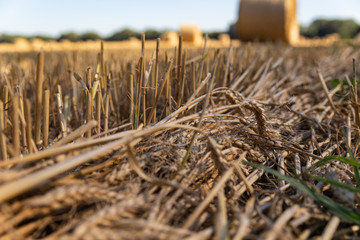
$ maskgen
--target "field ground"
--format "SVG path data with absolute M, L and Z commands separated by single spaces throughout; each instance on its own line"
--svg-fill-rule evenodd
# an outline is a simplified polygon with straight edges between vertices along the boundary
M 233 47 L 210 45 L 206 48 L 180 44 L 176 47 L 162 45 L 159 51 L 155 51 L 156 42 L 146 42 L 144 50 L 140 41 L 124 43 L 124 48 L 107 43 L 78 43 L 67 48 L 43 47 L 41 54 L 35 48 L 0 48 L 0 154 L 0 239 L 7 239 L 173 239 L 359 239 L 360 214 L 359 209 L 360 177 L 358 172 L 359 162 L 360 121 L 357 84 L 360 53 L 358 46 L 351 44 L 340 44 L 324 47 L 293 47 L 277 43 L 233 43 Z

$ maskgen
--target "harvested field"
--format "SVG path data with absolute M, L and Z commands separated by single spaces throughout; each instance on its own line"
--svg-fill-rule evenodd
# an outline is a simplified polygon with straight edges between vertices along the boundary
M 106 43 L 91 51 L 55 51 L 16 53 L 0 53 L 0 152 L 0 239 L 7 239 L 245 239 L 350 239 L 359 237 L 360 214 L 359 209 L 360 178 L 358 170 L 360 121 L 356 67 L 360 58 L 360 50 L 351 46 L 339 45 L 331 47 L 296 48 L 278 43 L 249 43 L 219 49 L 211 48 L 188 48 L 180 42 L 178 48 L 156 48 L 145 45 L 134 50 L 109 50 Z

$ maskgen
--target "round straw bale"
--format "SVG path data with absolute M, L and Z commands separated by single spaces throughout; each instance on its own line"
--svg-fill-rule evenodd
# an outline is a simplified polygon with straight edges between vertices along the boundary
M 200 45 L 201 44 L 203 39 L 202 37 L 202 33 L 200 29 L 197 25 L 183 25 L 180 27 L 179 34 L 183 37 L 183 41 L 185 42 L 192 43 L 196 45 Z
M 165 31 L 160 37 L 161 40 L 166 42 L 167 44 L 174 45 L 178 44 L 178 40 L 179 38 L 178 33 L 177 33 L 173 31 Z
M 230 35 L 225 33 L 221 33 L 223 34 L 219 34 L 218 39 L 221 43 L 225 45 L 229 45 L 231 40 Z
M 17 50 L 29 50 L 31 46 L 29 42 L 24 38 L 16 38 L 14 42 L 14 45 Z
M 38 49 L 43 48 L 46 43 L 42 40 L 37 38 L 35 38 L 31 40 L 32 47 L 37 50 L 40 50 Z
M 241 0 L 238 15 L 238 20 L 236 23 L 236 35 L 242 40 L 252 40 L 256 39 L 261 40 L 280 40 L 291 44 L 296 42 L 299 37 L 299 27 L 296 16 L 296 0 Z

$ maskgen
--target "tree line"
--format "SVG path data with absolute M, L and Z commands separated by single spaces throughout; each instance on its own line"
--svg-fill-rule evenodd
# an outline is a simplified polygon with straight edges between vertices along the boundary
M 98 33 L 94 32 L 88 32 L 81 34 L 74 32 L 67 32 L 62 34 L 58 37 L 52 37 L 44 35 L 27 36 L 15 35 L 4 34 L 0 34 L 0 43 L 12 43 L 15 39 L 20 37 L 24 38 L 28 40 L 34 39 L 36 38 L 45 41 L 55 40 L 56 41 L 68 40 L 72 42 L 95 40 L 117 41 L 126 40 L 130 38 L 136 38 L 141 39 L 141 33 L 128 28 L 124 28 L 126 29 L 121 30 L 107 37 L 101 37 Z M 153 29 L 149 29 L 145 31 L 146 39 L 154 39 L 159 38 L 163 31 L 158 31 Z
M 360 33 L 360 25 L 356 22 L 353 20 L 337 20 L 339 19 L 332 20 L 322 19 L 318 19 L 314 21 L 308 26 L 302 26 L 301 29 L 301 35 L 302 35 L 309 38 L 319 37 L 323 37 L 327 35 L 335 33 L 339 34 L 341 38 L 353 38 L 358 34 Z
M 337 19 L 333 20 L 323 19 L 317 19 L 308 26 L 301 26 L 300 34 L 305 37 L 311 38 L 318 37 L 323 37 L 329 34 L 338 33 L 341 38 L 353 38 L 360 33 L 360 25 L 353 20 L 341 20 Z M 25 36 L 4 34 L 0 34 L 0 43 L 12 43 L 16 38 L 21 37 L 25 38 L 29 40 L 36 38 L 46 41 L 54 40 L 58 41 L 67 40 L 74 42 L 81 41 L 94 40 L 117 41 L 126 40 L 130 38 L 134 38 L 141 39 L 141 33 L 131 29 L 125 28 L 107 37 L 104 37 L 94 32 L 88 32 L 81 34 L 74 32 L 69 32 L 61 34 L 60 36 L 56 38 L 42 35 L 30 36 Z M 228 31 L 220 32 L 218 31 L 205 33 L 211 38 L 217 38 L 220 33 L 228 33 L 232 38 L 236 38 L 236 34 L 234 31 L 234 24 L 229 27 Z M 154 39 L 159 38 L 164 31 L 160 31 L 153 29 L 147 29 L 145 32 L 146 39 Z

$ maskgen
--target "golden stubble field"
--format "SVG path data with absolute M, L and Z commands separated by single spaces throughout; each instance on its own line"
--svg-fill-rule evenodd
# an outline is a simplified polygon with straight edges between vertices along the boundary
M 214 47 L 209 46 L 191 47 L 180 41 L 176 47 L 156 46 L 156 42 L 149 44 L 139 41 L 136 48 L 111 49 L 111 43 L 98 44 L 90 50 L 78 49 L 13 52 L 3 51 L 0 55 L 0 152 L 0 239 L 7 239 L 214 239 L 349 239 L 358 236 L 360 219 L 359 206 L 359 111 L 356 67 L 360 54 L 358 47 L 344 44 L 327 47 L 293 47 L 279 43 L 245 43 Z

